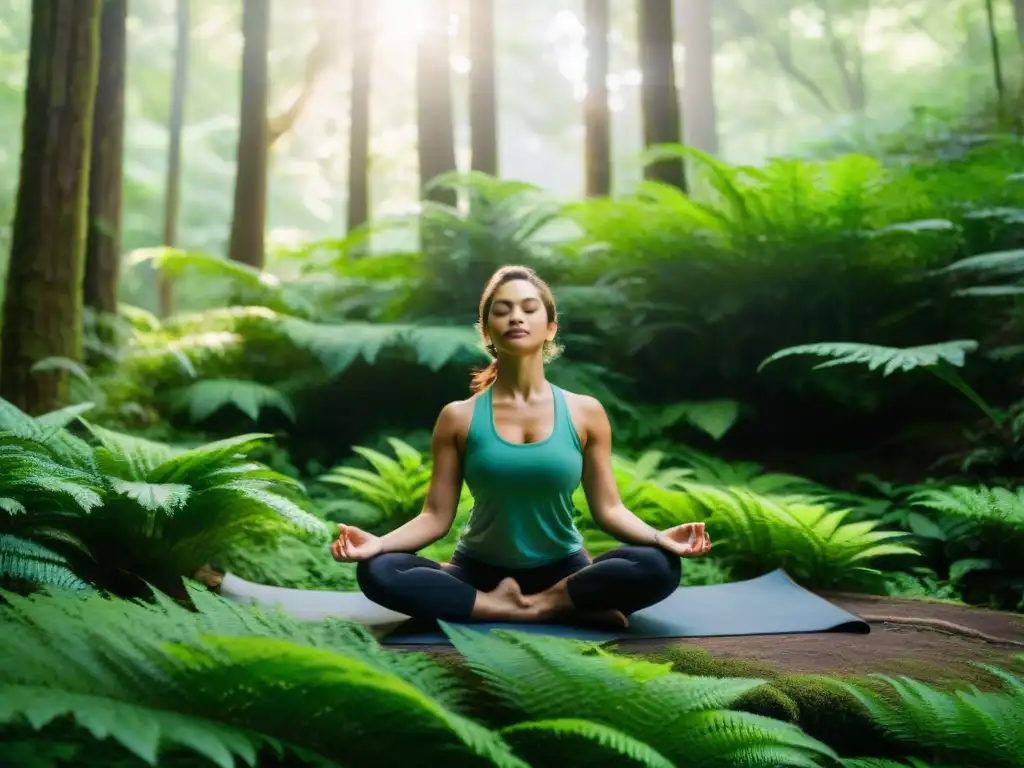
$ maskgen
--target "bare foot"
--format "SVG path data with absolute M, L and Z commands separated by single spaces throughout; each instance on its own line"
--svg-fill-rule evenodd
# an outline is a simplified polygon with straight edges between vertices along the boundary
M 476 620 L 493 621 L 520 621 L 529 619 L 532 606 L 530 601 L 523 594 L 517 582 L 511 578 L 506 578 L 500 582 L 494 590 L 484 593 L 479 593 L 473 609 L 472 618 Z

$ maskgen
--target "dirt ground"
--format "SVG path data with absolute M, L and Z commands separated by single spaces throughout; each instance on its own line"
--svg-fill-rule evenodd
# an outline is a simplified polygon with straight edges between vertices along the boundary
M 781 673 L 856 675 L 875 673 L 910 676 L 935 683 L 967 681 L 986 687 L 996 681 L 975 666 L 979 662 L 1020 670 L 1024 665 L 1014 657 L 1024 654 L 1024 615 L 926 601 L 850 594 L 822 593 L 824 597 L 870 623 L 871 634 L 830 633 L 729 637 L 631 640 L 618 643 L 618 647 L 627 653 L 654 654 L 682 646 L 696 646 L 716 658 L 752 660 L 773 667 Z M 449 646 L 419 647 L 415 649 L 443 655 L 453 652 Z

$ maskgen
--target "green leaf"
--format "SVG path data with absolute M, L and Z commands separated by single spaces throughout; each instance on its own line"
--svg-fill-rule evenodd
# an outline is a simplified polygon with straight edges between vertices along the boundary
M 929 368 L 944 362 L 955 367 L 963 367 L 967 353 L 977 350 L 978 342 L 971 340 L 956 340 L 908 348 L 899 348 L 857 343 L 837 342 L 827 342 L 795 346 L 777 351 L 764 360 L 758 367 L 759 372 L 769 364 L 786 357 L 801 355 L 810 355 L 835 358 L 827 362 L 816 365 L 815 369 L 851 364 L 864 364 L 871 370 L 882 369 L 885 377 L 897 371 L 907 372 L 918 368 Z
M 192 490 L 190 486 L 182 484 L 167 484 L 127 481 L 112 477 L 111 483 L 115 491 L 135 501 L 148 510 L 153 511 L 162 511 L 172 514 L 185 506 Z

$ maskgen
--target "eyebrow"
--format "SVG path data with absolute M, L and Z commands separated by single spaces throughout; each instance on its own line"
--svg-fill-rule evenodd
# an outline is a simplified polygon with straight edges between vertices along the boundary
M 497 305 L 499 304 L 509 306 L 515 303 L 509 299 L 497 299 L 493 301 L 493 305 Z M 522 303 L 533 301 L 539 302 L 541 300 L 537 297 L 527 297 L 522 299 Z

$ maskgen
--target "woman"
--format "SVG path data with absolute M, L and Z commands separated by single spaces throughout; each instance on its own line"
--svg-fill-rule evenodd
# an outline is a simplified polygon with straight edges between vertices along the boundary
M 452 621 L 552 621 L 583 617 L 626 627 L 629 615 L 666 598 L 680 585 L 680 558 L 704 555 L 712 546 L 702 523 L 688 523 L 658 532 L 623 506 L 611 467 L 611 427 L 602 405 L 593 398 L 568 392 L 545 381 L 544 364 L 553 351 L 558 317 L 550 288 L 529 268 L 508 265 L 497 272 L 488 283 L 479 306 L 479 329 L 493 362 L 473 377 L 472 398 L 448 404 L 439 415 L 432 437 L 433 472 L 422 512 L 409 522 L 381 537 L 344 524 L 330 550 L 337 561 L 357 561 L 357 580 L 364 594 L 376 603 L 408 616 Z M 590 561 L 574 523 L 572 495 L 582 482 L 596 525 L 625 544 Z M 445 536 L 453 523 L 464 478 L 476 502 L 451 562 L 440 564 L 413 553 Z

